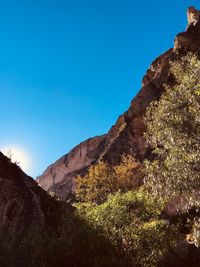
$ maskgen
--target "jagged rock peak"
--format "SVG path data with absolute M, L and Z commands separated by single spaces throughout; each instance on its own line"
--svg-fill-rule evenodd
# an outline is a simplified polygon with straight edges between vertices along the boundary
M 200 11 L 199 11 L 194 7 L 192 6 L 187 9 L 187 10 L 188 26 L 193 25 L 195 26 L 199 20 L 200 18 Z
M 189 7 L 187 10 L 188 24 L 185 32 L 183 32 L 177 35 L 175 39 L 174 46 L 174 51 L 175 53 L 180 52 L 189 52 L 187 51 L 199 52 L 200 44 L 200 11 L 197 10 L 193 7 Z

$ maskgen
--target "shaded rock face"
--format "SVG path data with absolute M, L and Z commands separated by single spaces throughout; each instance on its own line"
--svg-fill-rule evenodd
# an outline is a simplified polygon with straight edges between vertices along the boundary
M 131 103 L 130 107 L 124 114 L 120 116 L 116 123 L 107 134 L 99 137 L 92 138 L 84 142 L 79 145 L 66 155 L 50 166 L 47 169 L 37 180 L 40 185 L 46 190 L 51 190 L 58 196 L 63 199 L 65 199 L 67 195 L 73 193 L 75 186 L 75 177 L 79 174 L 84 173 L 90 165 L 95 163 L 100 159 L 104 159 L 111 163 L 117 163 L 123 153 L 132 153 L 135 155 L 136 159 L 142 161 L 149 156 L 149 149 L 144 139 L 143 134 L 145 131 L 145 125 L 143 117 L 151 101 L 158 100 L 162 93 L 164 84 L 173 84 L 173 79 L 170 74 L 170 62 L 178 60 L 188 52 L 191 51 L 199 53 L 200 43 L 200 30 L 199 11 L 192 7 L 187 10 L 188 20 L 188 25 L 186 31 L 177 35 L 174 44 L 174 48 L 170 49 L 155 60 L 150 67 L 143 79 L 141 89 Z
M 58 203 L 53 199 L 42 189 L 41 189 L 33 179 L 25 174 L 17 165 L 13 163 L 6 157 L 0 152 L 0 219 L 0 236 L 10 236 L 15 239 L 26 231 L 36 228 L 41 228 L 40 229 L 44 226 L 53 222 L 53 212 L 56 217 L 56 210 L 59 211 Z
M 0 231 L 2 232 L 14 234 L 19 231 L 23 231 L 24 226 L 28 227 L 41 226 L 44 224 L 44 215 L 41 209 L 40 202 L 39 198 L 35 194 L 31 188 L 37 185 L 27 176 L 14 164 L 10 162 L 8 158 L 0 154 L 0 211 L 1 222 L 0 225 Z

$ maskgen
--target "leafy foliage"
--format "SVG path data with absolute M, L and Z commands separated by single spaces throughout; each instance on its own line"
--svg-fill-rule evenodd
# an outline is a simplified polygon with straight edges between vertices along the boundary
M 72 212 L 61 214 L 55 201 L 49 207 L 49 199 L 42 197 L 42 209 L 48 214 L 47 218 L 51 223 L 42 231 L 34 230 L 26 234 L 15 243 L 10 236 L 0 238 L 0 267 L 23 267 L 27 266 L 50 267 L 56 266 L 103 267 L 123 267 L 127 266 L 150 267 L 158 266 L 159 262 L 164 258 L 166 254 L 178 244 L 182 243 L 182 239 L 178 231 L 186 225 L 175 226 L 166 221 L 161 219 L 161 214 L 165 206 L 164 199 L 176 199 L 182 208 L 186 214 L 190 206 L 196 211 L 190 217 L 186 217 L 187 221 L 187 226 L 192 231 L 187 236 L 188 242 L 200 247 L 200 219 L 198 215 L 200 204 L 199 197 L 200 181 L 200 62 L 197 56 L 190 53 L 179 61 L 171 63 L 171 72 L 175 79 L 176 83 L 173 87 L 165 86 L 165 92 L 157 102 L 152 103 L 148 109 L 146 117 L 147 131 L 145 135 L 147 141 L 153 149 L 154 159 L 145 162 L 145 188 L 137 189 L 141 183 L 140 164 L 132 155 L 123 155 L 120 165 L 112 166 L 105 162 L 101 161 L 89 168 L 88 173 L 83 177 L 77 176 L 76 198 L 81 202 L 76 204 L 76 214 Z
M 139 180 L 136 174 L 140 163 L 136 162 L 135 158 L 131 155 L 123 155 L 122 159 L 120 164 L 115 166 L 110 166 L 108 163 L 101 161 L 94 165 L 89 168 L 88 173 L 84 177 L 78 176 L 76 180 L 76 196 L 78 200 L 88 202 L 102 203 L 102 202 L 106 201 L 108 195 L 115 192 L 119 190 L 123 191 L 127 191 L 137 186 L 139 182 Z
M 198 214 L 200 203 L 198 193 L 200 189 L 200 98 L 200 61 L 196 55 L 189 53 L 179 61 L 171 63 L 171 72 L 175 79 L 176 83 L 173 87 L 165 86 L 166 90 L 159 101 L 153 103 L 148 110 L 146 117 L 147 127 L 147 132 L 145 136 L 150 145 L 154 148 L 155 160 L 145 162 L 145 186 L 158 196 L 171 198 L 172 196 L 176 196 L 179 204 L 179 209 L 183 212 L 188 213 L 188 219 L 190 222 L 191 233 L 187 236 L 187 242 L 200 246 L 200 222 L 199 217 L 194 214 L 193 218 L 189 218 L 189 209 L 195 209 Z
M 195 217 L 193 221 L 192 230 L 190 235 L 191 239 L 190 241 L 193 245 L 194 243 L 196 247 L 200 247 L 200 218 L 196 217 L 196 219 Z
M 106 239 L 110 240 L 113 245 L 122 253 L 126 255 L 129 259 L 129 266 L 157 266 L 158 261 L 163 257 L 168 250 L 176 244 L 177 233 L 175 227 L 169 225 L 164 221 L 159 219 L 160 214 L 164 204 L 155 198 L 140 190 L 139 192 L 134 192 L 130 191 L 124 194 L 119 192 L 114 195 L 109 195 L 107 202 L 100 205 L 89 203 L 81 203 L 77 204 L 78 211 L 81 217 L 85 218 L 89 222 L 91 226 L 104 235 Z
M 116 250 L 109 241 L 107 241 L 104 237 L 99 235 L 85 222 L 73 214 L 70 216 L 64 217 L 62 222 L 56 227 L 52 227 L 41 230 L 34 229 L 28 232 L 16 242 L 12 242 L 12 240 L 8 240 L 4 237 L 0 237 L 0 267 L 26 267 L 28 266 L 33 267 L 37 266 L 40 267 L 57 267 L 55 266 L 64 267 L 68 266 L 71 267 L 114 267 L 112 266 L 123 267 L 127 266 L 125 260 Z
M 147 140 L 154 149 L 156 157 L 154 161 L 147 161 L 145 166 L 146 182 L 146 186 L 151 189 L 154 194 L 167 196 L 185 194 L 189 195 L 195 191 L 200 189 L 200 133 L 200 99 L 199 95 L 200 89 L 200 62 L 195 55 L 189 54 L 177 62 L 171 63 L 171 71 L 176 80 L 176 85 L 171 88 L 166 85 L 166 92 L 162 95 L 160 100 L 153 103 L 148 110 L 146 117 L 147 127 L 147 132 L 145 136 Z

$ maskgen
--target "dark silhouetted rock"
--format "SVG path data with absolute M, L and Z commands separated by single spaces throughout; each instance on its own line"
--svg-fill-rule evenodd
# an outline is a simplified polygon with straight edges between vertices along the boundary
M 59 203 L 50 196 L 41 188 L 37 184 L 33 179 L 25 174 L 16 164 L 11 162 L 10 159 L 5 156 L 0 152 L 0 219 L 0 235 L 8 235 L 15 239 L 26 231 L 37 229 L 41 229 L 46 226 L 56 224 L 61 217 L 62 207 L 62 203 Z

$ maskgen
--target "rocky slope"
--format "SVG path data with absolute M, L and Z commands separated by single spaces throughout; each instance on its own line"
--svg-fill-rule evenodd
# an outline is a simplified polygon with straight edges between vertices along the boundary
M 150 102 L 159 98 L 163 91 L 163 85 L 166 83 L 173 83 L 173 79 L 170 75 L 169 70 L 169 62 L 177 60 L 188 52 L 191 51 L 199 53 L 200 41 L 200 20 L 199 11 L 192 7 L 187 10 L 188 22 L 187 30 L 177 35 L 174 44 L 174 48 L 170 49 L 155 60 L 150 67 L 143 79 L 142 84 L 142 88 L 132 102 L 129 109 L 124 114 L 120 116 L 116 123 L 107 134 L 99 137 L 92 138 L 84 142 L 79 145 L 66 155 L 47 168 L 47 169 L 37 180 L 40 185 L 46 190 L 50 190 L 63 199 L 73 192 L 75 185 L 75 178 L 77 174 L 84 173 L 90 165 L 103 158 L 110 162 L 114 162 L 118 161 L 122 153 L 134 153 L 135 157 L 141 161 L 148 156 L 149 152 L 143 136 L 145 129 L 145 124 L 143 118 L 146 108 L 149 106 Z
M 1 152 L 0 155 L 0 219 L 0 237 L 10 236 L 13 241 L 26 231 L 35 229 L 33 228 L 41 229 L 46 226 L 55 225 L 60 218 L 61 214 L 61 204 L 56 201 L 51 197 L 41 188 L 37 184 L 32 178 L 28 176 L 15 164 L 11 162 L 9 158 L 5 157 Z

